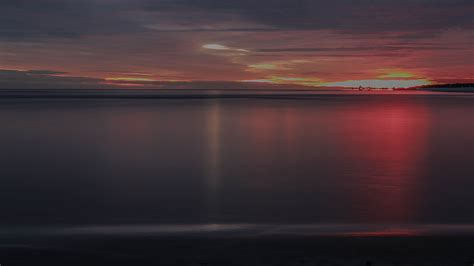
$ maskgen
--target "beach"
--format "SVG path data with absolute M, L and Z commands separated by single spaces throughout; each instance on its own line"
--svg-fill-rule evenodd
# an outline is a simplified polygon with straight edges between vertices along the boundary
M 120 236 L 96 237 L 86 236 L 46 238 L 17 240 L 14 244 L 5 244 L 5 239 L 0 246 L 0 256 L 2 265 L 160 265 L 199 266 L 203 265 L 216 266 L 233 265 L 237 266 L 284 265 L 335 265 L 347 266 L 351 265 L 418 266 L 449 265 L 471 266 L 473 261 L 472 247 L 474 243 L 474 236 L 399 236 L 377 237 L 290 237 L 255 238 L 236 237 L 232 238 L 192 237 L 156 237 L 143 235 L 139 236 L 118 237 Z

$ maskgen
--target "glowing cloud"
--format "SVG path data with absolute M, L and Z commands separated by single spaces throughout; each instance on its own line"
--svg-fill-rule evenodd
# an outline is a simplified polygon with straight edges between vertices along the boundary
M 255 79 L 253 80 L 243 80 L 240 82 L 256 83 L 272 83 L 272 81 L 268 79 Z
M 232 51 L 245 52 L 249 52 L 249 50 L 236 48 L 232 48 L 224 45 L 218 44 L 206 44 L 201 47 L 203 48 L 211 50 L 226 51 Z
M 247 65 L 248 69 L 245 71 L 254 72 L 259 72 L 276 70 L 280 71 L 283 70 L 287 70 L 298 69 L 298 65 L 310 63 L 313 61 L 302 59 L 294 59 L 292 60 L 280 60 L 257 63 Z
M 228 47 L 223 45 L 217 44 L 208 44 L 201 46 L 206 49 L 217 50 L 232 50 Z
M 277 70 L 288 69 L 286 68 L 278 65 L 272 64 L 267 64 L 264 63 L 260 64 L 252 64 L 247 66 L 252 69 L 263 70 Z
M 412 73 L 399 69 L 383 69 L 378 71 L 380 73 L 382 73 L 376 77 L 382 79 L 396 79 L 398 78 L 403 79 L 414 78 L 417 76 Z
M 288 77 L 272 76 L 264 79 L 246 80 L 242 81 L 245 82 L 253 82 L 264 83 L 283 84 L 291 84 L 307 86 L 320 86 L 322 82 L 321 80 L 317 78 L 295 77 Z
M 410 78 L 414 77 L 413 74 L 405 72 L 394 72 L 390 73 L 378 76 L 378 78 Z

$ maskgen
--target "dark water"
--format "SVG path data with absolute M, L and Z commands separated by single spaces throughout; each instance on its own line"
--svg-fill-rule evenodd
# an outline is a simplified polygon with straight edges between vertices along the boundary
M 180 230 L 179 224 L 215 225 L 238 224 L 306 224 L 330 226 L 337 224 L 400 224 L 420 227 L 431 225 L 474 225 L 474 177 L 474 97 L 466 95 L 428 95 L 377 95 L 319 96 L 296 99 L 167 99 L 55 100 L 9 99 L 0 101 L 0 196 L 1 224 L 5 226 L 38 225 L 173 225 L 172 230 Z

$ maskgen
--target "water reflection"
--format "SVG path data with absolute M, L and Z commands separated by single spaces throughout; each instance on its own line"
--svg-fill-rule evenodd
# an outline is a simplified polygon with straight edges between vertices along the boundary
M 208 219 L 213 219 L 218 212 L 219 199 L 218 197 L 220 177 L 220 157 L 221 159 L 220 148 L 221 137 L 220 128 L 220 121 L 221 117 L 220 110 L 220 103 L 217 101 L 211 101 L 207 117 L 208 118 L 207 131 L 208 154 L 207 161 L 207 187 L 208 185 L 207 194 L 207 205 Z
M 351 189 L 354 215 L 376 222 L 395 222 L 404 223 L 417 220 L 420 206 L 419 200 L 424 197 L 422 186 L 427 153 L 427 138 L 429 133 L 431 117 L 427 106 L 408 101 L 403 103 L 394 102 L 374 103 L 357 106 L 357 110 L 347 110 L 355 115 L 341 119 L 342 124 L 340 133 L 338 137 L 345 148 L 342 154 L 343 166 L 347 168 L 347 175 L 354 187 Z
M 325 103 L 301 102 L 297 105 L 285 101 L 266 105 L 261 103 L 257 106 L 247 105 L 245 109 L 229 108 L 225 112 L 226 121 L 221 128 L 223 170 L 221 174 L 224 192 L 219 201 L 225 205 L 221 214 L 238 219 L 243 216 L 264 219 L 277 219 L 288 222 L 300 221 L 311 222 L 318 221 L 391 223 L 389 222 L 409 223 L 416 220 L 418 200 L 422 195 L 420 188 L 425 167 L 426 139 L 431 117 L 425 106 L 416 102 L 364 102 L 360 103 L 332 102 L 330 106 Z M 236 201 L 232 199 L 243 197 L 239 193 L 246 195 L 246 201 Z
M 474 224 L 474 213 L 470 211 L 474 195 L 469 189 L 474 185 L 470 160 L 474 155 L 469 139 L 474 135 L 473 120 L 465 114 L 474 111 L 471 98 L 464 99 L 424 95 L 419 97 L 387 95 L 365 97 L 353 96 L 325 97 L 295 100 L 290 99 L 268 100 L 264 99 L 168 100 L 121 100 L 106 102 L 73 101 L 66 103 L 52 102 L 28 102 L 3 105 L 0 110 L 0 123 L 6 126 L 0 128 L 0 175 L 3 181 L 0 190 L 0 205 L 5 218 L 2 223 L 21 224 L 201 224 L 417 224 L 445 223 Z

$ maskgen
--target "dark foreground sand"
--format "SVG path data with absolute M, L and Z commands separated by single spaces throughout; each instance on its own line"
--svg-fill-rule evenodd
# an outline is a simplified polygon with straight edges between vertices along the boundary
M 33 239 L 27 237 L 14 239 L 2 238 L 0 248 L 0 262 L 2 266 L 25 265 L 209 265 L 243 265 L 377 265 L 473 265 L 474 255 L 474 236 L 433 236 L 331 237 L 314 236 L 300 237 L 253 237 L 249 238 L 235 237 L 230 238 L 214 237 L 186 237 L 106 236 L 79 236 L 57 237 L 46 236 Z

